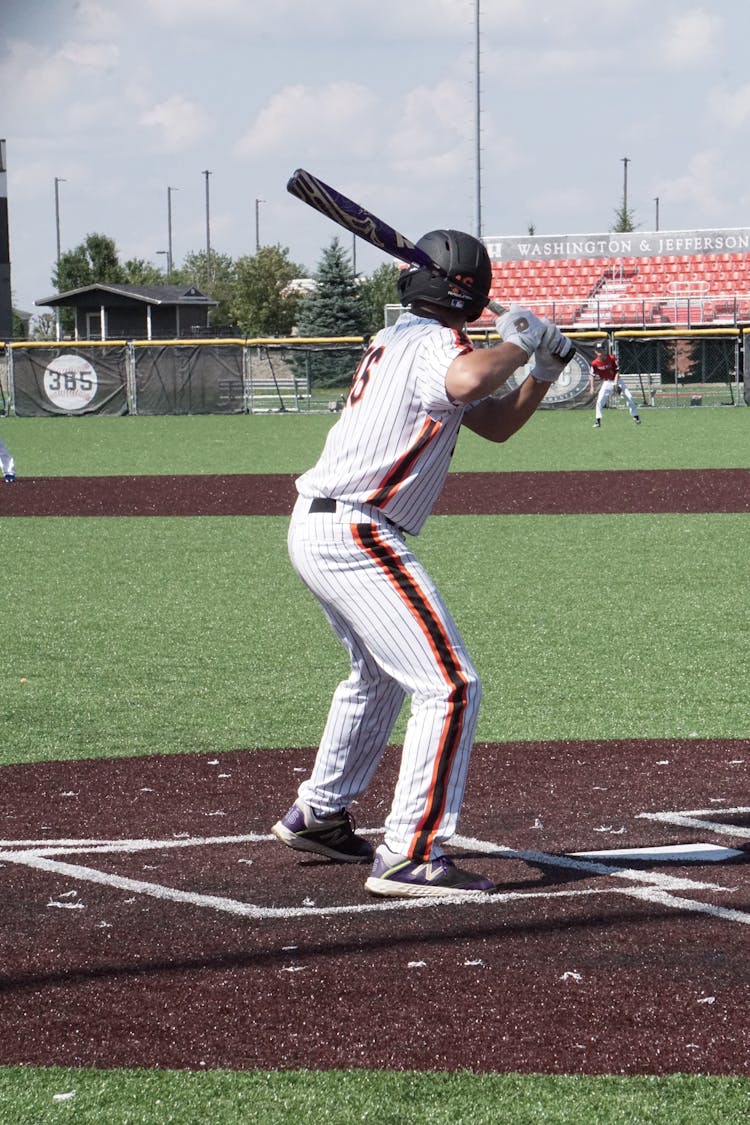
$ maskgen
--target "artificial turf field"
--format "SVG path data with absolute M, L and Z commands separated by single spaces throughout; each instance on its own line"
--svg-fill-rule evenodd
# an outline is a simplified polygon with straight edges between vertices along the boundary
M 299 587 L 285 560 L 285 517 L 113 517 L 3 518 L 4 632 L 9 641 L 4 663 L 2 761 L 9 767 L 122 759 L 136 768 L 138 758 L 252 753 L 259 756 L 313 747 L 343 661 L 315 606 Z M 695 738 L 728 744 L 749 738 L 741 670 L 748 665 L 743 580 L 750 537 L 745 512 L 434 517 L 417 544 L 461 625 L 486 685 L 478 739 L 484 744 L 627 743 L 631 740 L 675 740 L 682 748 Z M 421 1048 L 418 1074 L 409 1074 L 409 1043 L 383 1074 L 358 1057 L 355 1070 L 298 1069 L 277 1052 L 278 1067 L 200 1070 L 201 1059 L 184 1069 L 106 1070 L 106 1059 L 75 1055 L 75 1070 L 2 1070 L 0 1106 L 10 1121 L 58 1120 L 67 1111 L 75 1120 L 170 1121 L 285 1121 L 325 1113 L 329 1120 L 422 1121 L 745 1120 L 748 1098 L 742 1042 L 723 1077 L 666 1073 L 621 1077 L 628 1055 L 626 1035 L 611 1066 L 616 1076 L 502 1073 L 426 1073 Z M 4 420 L 0 425 L 18 464 L 20 495 L 26 478 L 171 474 L 295 474 L 316 457 L 331 418 L 278 417 Z M 505 473 L 722 469 L 748 468 L 747 411 L 740 409 L 646 411 L 639 429 L 620 411 L 607 412 L 601 433 L 592 432 L 590 412 L 542 413 L 505 447 L 492 447 L 464 434 L 455 453 L 454 471 Z M 7 972 L 1 1004 L 19 1004 L 19 980 Z M 13 891 L 32 921 L 35 902 L 23 881 Z M 4 840 L 20 838 L 10 827 L 20 810 L 6 803 Z M 750 805 L 741 775 L 733 806 Z M 534 967 L 534 942 L 529 926 L 526 961 Z M 616 669 L 602 690 L 597 669 Z M 45 1026 L 44 988 L 35 1017 Z M 378 991 L 377 959 L 368 988 Z M 290 777 L 273 796 L 284 802 Z M 735 982 L 736 1004 L 748 982 Z M 76 978 L 66 944 L 66 972 Z M 60 915 L 42 903 L 39 916 Z M 740 871 L 734 892 L 745 893 Z

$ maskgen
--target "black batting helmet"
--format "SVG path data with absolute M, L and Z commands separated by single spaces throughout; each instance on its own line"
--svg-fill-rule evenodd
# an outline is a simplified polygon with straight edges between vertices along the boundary
M 412 265 L 402 272 L 398 280 L 398 289 L 402 306 L 411 305 L 421 300 L 443 307 L 463 310 L 467 321 L 477 320 L 488 302 L 492 275 L 491 261 L 484 244 L 472 236 L 455 230 L 436 230 L 427 233 L 416 242 L 417 247 L 426 252 L 441 270 Z

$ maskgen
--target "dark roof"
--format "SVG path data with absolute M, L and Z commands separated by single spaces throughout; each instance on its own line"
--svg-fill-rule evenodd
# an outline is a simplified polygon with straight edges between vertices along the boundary
M 79 298 L 86 294 L 101 294 L 98 303 L 102 303 L 102 297 L 107 294 L 123 303 L 135 302 L 153 305 L 206 305 L 217 306 L 218 302 L 207 296 L 194 286 L 174 285 L 155 286 L 106 283 L 98 283 L 68 291 L 35 301 L 36 306 L 72 306 L 82 303 Z

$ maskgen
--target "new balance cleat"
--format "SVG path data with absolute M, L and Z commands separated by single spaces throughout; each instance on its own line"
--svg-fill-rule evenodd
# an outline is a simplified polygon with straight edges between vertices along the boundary
M 365 883 L 365 888 L 373 894 L 382 896 L 405 897 L 468 897 L 479 894 L 488 894 L 496 891 L 496 884 L 483 876 L 459 869 L 450 857 L 444 855 L 428 861 L 412 861 L 405 857 L 393 855 L 384 845 L 377 849 L 371 874 Z
M 345 809 L 333 814 L 320 817 L 304 802 L 298 799 L 285 815 L 270 830 L 283 843 L 292 849 L 320 855 L 336 861 L 350 863 L 372 863 L 374 851 L 373 846 L 355 833 L 353 817 Z

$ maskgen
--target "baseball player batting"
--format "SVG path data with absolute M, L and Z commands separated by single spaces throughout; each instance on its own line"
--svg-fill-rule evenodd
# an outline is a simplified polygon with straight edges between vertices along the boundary
M 375 335 L 358 368 L 341 417 L 330 431 L 319 462 L 297 480 L 298 495 L 288 535 L 290 557 L 298 575 L 319 601 L 333 629 L 351 657 L 351 673 L 335 691 L 311 775 L 300 785 L 295 803 L 271 830 L 288 847 L 342 862 L 372 864 L 364 886 L 371 894 L 387 896 L 476 896 L 496 890 L 489 878 L 460 869 L 443 849 L 457 830 L 481 696 L 481 683 L 457 627 L 433 582 L 404 537 L 418 535 L 442 490 L 461 425 L 492 442 L 505 442 L 529 420 L 575 350 L 554 325 L 513 304 L 497 321 L 499 345 L 475 351 L 465 333 L 466 323 L 478 319 L 489 300 L 492 264 L 482 243 L 462 231 L 440 230 L 428 233 L 418 242 L 442 272 L 413 264 L 399 277 L 400 302 L 407 307 L 395 324 Z M 376 849 L 357 833 L 348 808 L 368 789 L 406 695 L 411 704 L 397 784 L 385 823 L 384 842 Z M 532 355 L 536 363 L 527 378 L 508 395 L 492 396 Z

